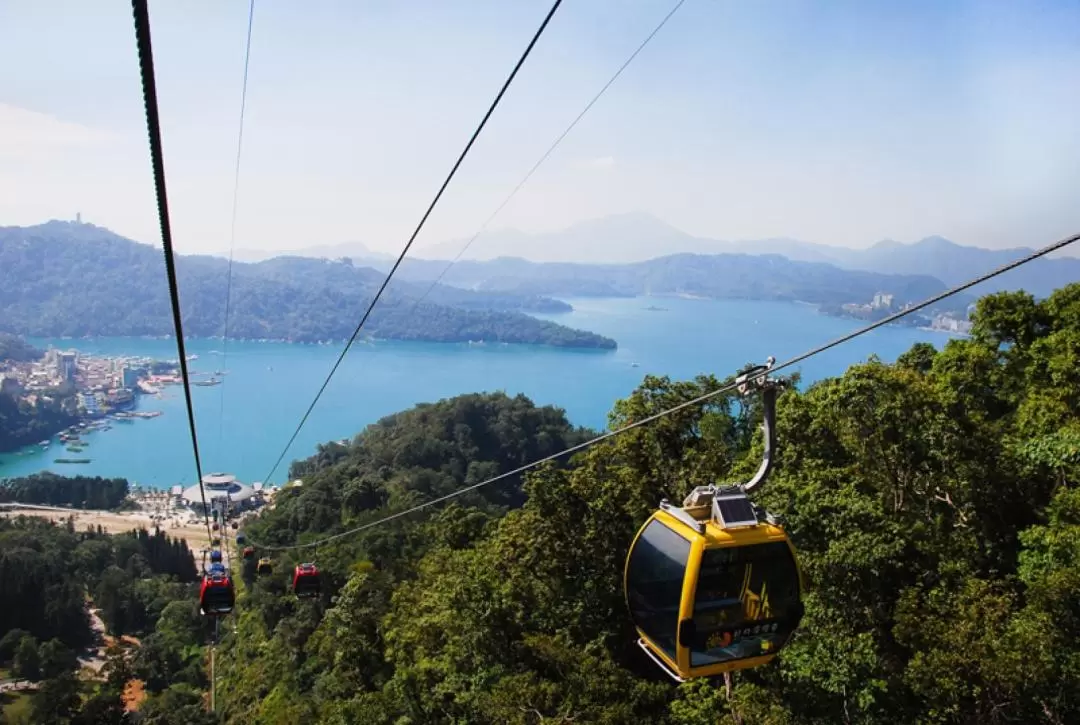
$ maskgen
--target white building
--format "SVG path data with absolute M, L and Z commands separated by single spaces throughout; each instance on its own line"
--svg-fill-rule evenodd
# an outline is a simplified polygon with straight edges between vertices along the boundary
M 257 492 L 252 486 L 241 484 L 232 474 L 218 473 L 203 475 L 203 487 L 207 506 L 211 510 L 234 512 L 251 508 L 257 503 Z M 183 489 L 180 495 L 182 503 L 203 516 L 203 492 L 197 484 Z

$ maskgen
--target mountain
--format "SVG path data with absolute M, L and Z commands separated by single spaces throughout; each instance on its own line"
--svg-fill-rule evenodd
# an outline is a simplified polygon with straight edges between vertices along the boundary
M 960 245 L 939 236 L 933 236 L 911 244 L 888 241 L 880 242 L 865 250 L 853 250 L 844 264 L 850 268 L 871 271 L 889 271 L 900 274 L 916 274 L 931 270 L 934 275 L 952 287 L 1032 253 L 1031 247 L 996 250 Z M 977 291 L 983 293 L 1005 290 L 1024 289 L 1040 297 L 1047 296 L 1055 289 L 1080 280 L 1080 259 L 1069 257 L 1037 259 L 1015 270 L 1004 274 L 979 287 Z
M 650 215 L 643 213 L 628 213 L 585 221 L 559 231 L 531 234 L 512 229 L 486 232 L 475 239 L 463 259 L 489 260 L 510 254 L 537 262 L 620 263 L 640 261 L 675 252 L 699 252 L 718 251 L 715 241 L 698 239 Z M 416 250 L 418 257 L 435 259 L 453 259 L 468 240 L 459 239 Z
M 347 242 L 335 244 L 310 246 L 302 249 L 296 249 L 272 251 L 268 250 L 238 249 L 233 251 L 233 261 L 252 262 L 258 262 L 282 256 L 299 256 L 304 257 L 334 259 L 349 258 L 355 261 L 368 260 L 392 260 L 392 255 L 376 251 L 359 242 Z M 215 255 L 227 258 L 230 254 L 226 251 Z
M 53 222 L 33 227 L 0 227 L 0 329 L 32 336 L 169 335 L 173 330 L 160 250 L 91 225 Z M 229 337 L 299 341 L 339 340 L 349 336 L 383 278 L 383 273 L 347 262 L 291 257 L 282 257 L 255 264 L 235 263 L 232 268 Z M 522 311 L 558 311 L 570 308 L 564 303 L 534 295 L 498 291 L 493 294 L 401 281 L 390 285 L 365 328 L 368 336 L 391 339 L 454 342 L 483 341 L 613 349 L 614 340 L 531 317 Z M 185 332 L 196 338 L 222 335 L 229 265 L 225 259 L 208 256 L 179 256 L 176 263 Z M 416 303 L 430 289 L 431 293 L 420 305 Z
M 515 230 L 494 231 L 480 235 L 464 255 L 463 259 L 487 261 L 510 256 L 535 262 L 632 263 L 683 253 L 704 255 L 719 254 L 781 255 L 793 261 L 827 263 L 846 269 L 889 274 L 929 275 L 938 278 L 951 287 L 1033 252 L 1030 248 L 995 250 L 959 245 L 936 235 L 908 245 L 891 239 L 882 241 L 866 249 L 855 249 L 784 238 L 726 241 L 690 235 L 648 214 L 630 213 L 586 221 L 559 231 L 531 234 Z M 1080 279 L 1080 260 L 1072 256 L 1039 259 L 1016 271 L 1002 275 L 979 289 L 982 293 L 1011 289 L 1025 289 L 1039 296 L 1046 296 L 1054 289 Z M 417 257 L 451 260 L 463 247 L 465 240 L 456 240 L 417 250 Z
M 940 280 L 926 275 L 896 275 L 844 269 L 826 263 L 793 261 L 779 255 L 721 254 L 675 254 L 646 261 L 620 265 L 597 265 L 562 263 L 537 263 L 518 258 L 501 258 L 489 261 L 460 261 L 445 273 L 442 283 L 472 290 L 542 296 L 600 296 L 679 295 L 703 297 L 798 301 L 823 304 L 869 303 L 877 292 L 892 294 L 897 305 L 920 300 L 944 290 L 945 286 Z M 447 263 L 440 261 L 407 259 L 398 272 L 402 278 L 417 281 L 433 279 L 445 269 Z

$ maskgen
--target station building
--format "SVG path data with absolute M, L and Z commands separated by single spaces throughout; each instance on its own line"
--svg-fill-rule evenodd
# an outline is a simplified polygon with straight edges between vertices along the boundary
M 249 485 L 239 482 L 234 475 L 222 473 L 211 473 L 203 476 L 203 487 L 205 491 L 206 504 L 210 511 L 229 512 L 233 513 L 254 508 L 261 503 L 260 484 Z M 198 485 L 180 489 L 179 496 L 183 505 L 201 516 L 207 514 L 203 507 L 203 497 Z

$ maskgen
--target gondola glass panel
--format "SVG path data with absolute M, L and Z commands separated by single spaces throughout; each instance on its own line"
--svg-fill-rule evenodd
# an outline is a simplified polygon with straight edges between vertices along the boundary
M 794 556 L 786 541 L 775 541 L 748 546 L 704 549 L 694 600 L 692 626 L 683 625 L 683 637 L 690 651 L 690 665 L 694 668 L 722 664 L 737 660 L 774 654 L 785 644 L 798 622 L 801 614 L 799 575 Z
M 666 653 L 670 658 L 674 660 L 682 594 L 691 542 L 654 519 L 642 532 L 634 546 L 627 565 L 626 578 L 627 599 L 633 620 L 642 633 Z

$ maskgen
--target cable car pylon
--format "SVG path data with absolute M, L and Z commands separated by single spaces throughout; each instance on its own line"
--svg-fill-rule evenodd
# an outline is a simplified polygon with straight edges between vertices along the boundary
M 677 681 L 720 675 L 769 663 L 786 644 L 803 617 L 801 574 L 793 547 L 779 519 L 750 501 L 747 493 L 761 486 L 773 467 L 776 445 L 775 414 L 777 394 L 787 383 L 767 376 L 775 361 L 771 356 L 765 365 L 749 369 L 736 379 L 736 390 L 742 395 L 762 394 L 765 442 L 762 463 L 750 481 L 740 484 L 697 486 L 678 507 L 664 500 L 639 531 L 630 548 L 623 577 L 627 606 L 639 635 L 638 644 L 660 668 Z

